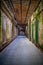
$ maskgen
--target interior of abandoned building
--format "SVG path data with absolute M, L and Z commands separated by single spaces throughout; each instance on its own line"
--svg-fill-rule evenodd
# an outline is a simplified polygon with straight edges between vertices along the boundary
M 43 0 L 0 0 L 0 65 L 43 65 Z

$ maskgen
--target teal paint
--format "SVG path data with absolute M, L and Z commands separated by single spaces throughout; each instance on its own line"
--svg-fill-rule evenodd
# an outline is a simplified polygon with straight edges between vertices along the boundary
M 36 44 L 38 44 L 38 18 L 36 16 Z

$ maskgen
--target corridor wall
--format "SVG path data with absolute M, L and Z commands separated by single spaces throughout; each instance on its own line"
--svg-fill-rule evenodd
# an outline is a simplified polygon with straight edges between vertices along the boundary
M 1 44 L 1 40 L 2 38 L 2 43 L 5 43 L 7 40 L 7 36 L 9 36 L 8 40 L 10 37 L 11 39 L 11 34 L 12 36 L 11 31 L 13 30 L 10 30 L 11 28 L 11 23 L 12 24 L 9 20 L 8 22 L 8 17 L 5 15 L 6 14 L 1 11 L 1 15 L 0 20 L 1 18 L 0 25 L 0 42 Z M 9 33 L 8 34 L 8 29 L 9 29 Z M 10 24 L 6 24 L 9 22 Z M 7 28 L 7 26 L 8 26 L 8 27 Z
M 0 50 L 4 45 L 9 44 L 7 43 L 14 39 L 17 35 L 18 31 L 16 27 L 13 23 L 13 21 L 4 13 L 6 12 L 1 11 L 0 20 Z
M 33 14 L 31 18 L 31 41 L 42 48 L 43 48 L 43 5 L 41 1 L 37 9 Z M 33 18 L 32 19 L 32 17 L 33 17 Z
M 38 40 L 40 45 L 43 46 L 43 13 L 42 11 L 38 17 L 39 23 L 39 27 L 38 31 L 39 35 L 39 40 Z
M 12 24 L 10 19 L 8 18 L 7 17 L 6 28 L 6 35 L 7 39 L 10 39 L 12 36 Z

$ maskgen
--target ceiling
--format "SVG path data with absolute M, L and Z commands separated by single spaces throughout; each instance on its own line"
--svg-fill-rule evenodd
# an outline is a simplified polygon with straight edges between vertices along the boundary
M 18 24 L 26 24 L 27 23 L 27 19 L 29 19 L 38 6 L 40 1 L 41 0 L 4 0 L 7 6 L 13 14 L 14 16 L 14 18 L 16 18 Z

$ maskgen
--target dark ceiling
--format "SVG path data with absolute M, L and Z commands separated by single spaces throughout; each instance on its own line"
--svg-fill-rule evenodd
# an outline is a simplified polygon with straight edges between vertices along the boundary
M 10 10 L 16 19 L 19 25 L 20 24 L 26 24 L 27 23 L 27 19 L 29 19 L 38 6 L 38 5 L 40 1 L 41 0 L 4 0 L 7 6 Z

